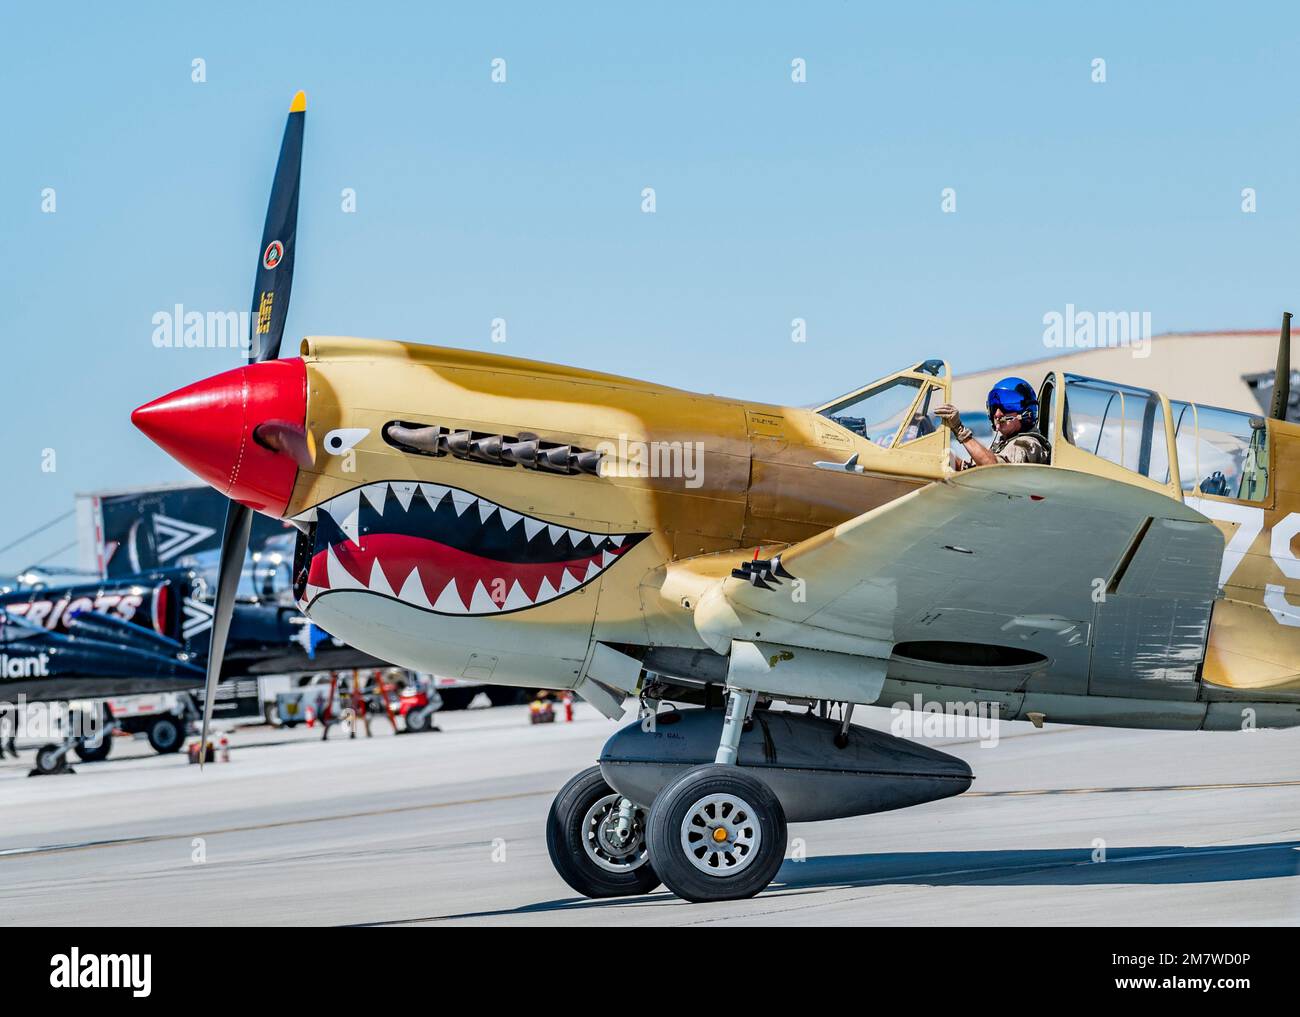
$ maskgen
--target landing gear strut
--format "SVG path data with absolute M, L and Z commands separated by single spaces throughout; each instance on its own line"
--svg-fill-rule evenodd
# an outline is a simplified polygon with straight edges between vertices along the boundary
M 714 764 L 691 768 L 667 784 L 656 797 L 650 812 L 647 835 L 650 857 L 664 884 L 678 896 L 693 903 L 750 898 L 766 888 L 779 870 L 787 845 L 787 826 L 781 802 L 763 780 L 736 765 L 740 739 L 757 697 L 753 691 L 732 689 Z

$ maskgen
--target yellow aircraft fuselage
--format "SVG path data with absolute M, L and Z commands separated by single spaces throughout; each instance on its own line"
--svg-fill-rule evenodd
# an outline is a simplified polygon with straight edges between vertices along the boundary
M 295 569 L 300 606 L 325 629 L 361 649 L 403 666 L 447 675 L 536 688 L 580 688 L 597 645 L 706 657 L 712 652 L 697 617 L 701 597 L 746 560 L 776 552 L 950 475 L 948 430 L 942 428 L 899 447 L 882 448 L 813 410 L 746 402 L 498 355 L 378 340 L 312 338 L 303 341 L 310 465 L 300 465 L 283 515 L 304 528 Z M 1289 548 L 1300 519 L 1300 426 L 1269 422 L 1273 484 L 1262 504 L 1201 497 L 1196 506 L 1216 521 L 1231 552 L 1207 641 L 1197 703 L 1133 712 L 1081 687 L 1057 720 L 1178 727 L 1237 726 L 1236 707 L 1208 722 L 1207 702 L 1221 701 L 1268 713 L 1259 725 L 1300 723 L 1300 568 Z M 1016 717 L 1027 682 L 1051 677 L 1018 674 L 985 680 L 899 658 L 891 660 L 883 703 L 909 698 L 916 687 L 994 696 Z M 1054 466 L 1129 480 L 1121 468 L 1072 448 L 1055 456 Z M 856 457 L 857 472 L 815 466 Z

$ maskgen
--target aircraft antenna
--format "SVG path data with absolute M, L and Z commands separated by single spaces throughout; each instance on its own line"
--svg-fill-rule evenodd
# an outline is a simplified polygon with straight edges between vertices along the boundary
M 1292 316 L 1291 312 L 1284 312 L 1282 322 L 1275 372 L 1273 396 L 1270 415 L 1273 419 L 1286 420 L 1290 397 L 1290 325 Z

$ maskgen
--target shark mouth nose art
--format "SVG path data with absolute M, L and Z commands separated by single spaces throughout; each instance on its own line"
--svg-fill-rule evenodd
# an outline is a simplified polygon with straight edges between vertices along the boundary
M 443 615 L 490 616 L 530 608 L 555 600 L 591 582 L 648 535 L 644 533 L 602 534 L 545 522 L 457 488 L 427 483 L 393 481 L 370 484 L 342 493 L 295 517 L 295 522 L 315 524 L 299 541 L 310 541 L 310 559 L 300 556 L 299 604 L 304 607 L 326 592 L 360 590 Z

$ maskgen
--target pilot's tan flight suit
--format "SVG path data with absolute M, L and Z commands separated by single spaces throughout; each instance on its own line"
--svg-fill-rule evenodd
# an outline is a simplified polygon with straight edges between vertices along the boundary
M 1049 460 L 1046 445 L 1043 439 L 1034 432 L 1023 432 L 1008 436 L 999 435 L 988 448 L 1001 462 L 1010 463 L 1047 464 Z

